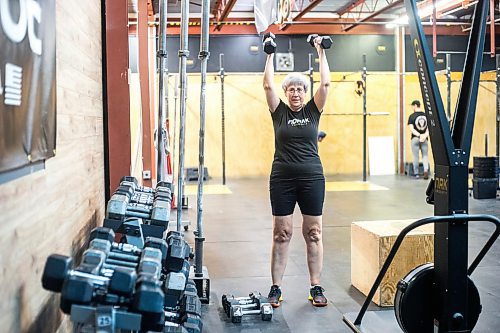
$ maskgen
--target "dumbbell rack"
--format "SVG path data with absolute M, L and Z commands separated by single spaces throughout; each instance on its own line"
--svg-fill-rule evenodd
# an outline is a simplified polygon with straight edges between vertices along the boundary
M 159 182 L 154 190 L 147 187 L 139 186 L 136 177 L 126 176 L 121 179 L 120 184 L 116 190 L 108 203 L 104 222 L 104 226 L 111 228 L 117 233 L 131 239 L 149 236 L 154 237 L 162 238 L 171 223 L 176 223 L 170 220 L 171 204 L 172 200 L 171 183 Z M 186 231 L 190 225 L 190 221 L 183 221 L 183 226 Z M 141 240 L 135 239 L 134 243 Z M 139 247 L 140 243 L 136 243 Z
M 72 269 L 72 258 L 54 254 L 47 259 L 42 278 L 43 287 L 48 290 L 61 293 L 61 309 L 70 315 L 79 332 L 97 332 L 115 333 L 121 330 L 142 331 L 162 331 L 167 321 L 170 332 L 180 332 L 197 333 L 202 331 L 201 304 L 194 281 L 189 279 L 190 264 L 187 260 L 190 250 L 181 233 L 170 231 L 167 240 L 148 238 L 143 249 L 127 244 L 120 244 L 113 242 L 115 236 L 112 229 L 101 227 L 93 230 L 90 235 L 89 246 L 83 254 L 81 262 L 78 267 Z

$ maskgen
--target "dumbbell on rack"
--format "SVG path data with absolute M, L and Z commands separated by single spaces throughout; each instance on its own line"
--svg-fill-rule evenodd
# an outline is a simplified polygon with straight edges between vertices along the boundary
M 171 202 L 171 193 L 169 188 L 165 186 L 157 186 L 155 193 L 146 193 L 134 192 L 132 186 L 128 186 L 120 185 L 109 201 L 107 205 L 105 225 L 112 227 L 118 232 L 119 223 L 113 221 L 125 221 L 128 217 L 141 218 L 144 224 L 160 227 L 162 231 L 157 230 L 154 228 L 147 228 L 153 233 L 146 233 L 146 236 L 151 236 L 162 237 L 160 234 L 167 229 L 170 218 Z
M 166 270 L 173 272 L 178 272 L 182 270 L 184 266 L 184 262 L 191 257 L 191 249 L 189 245 L 184 239 L 184 235 L 180 232 L 176 231 L 169 231 L 167 234 L 167 253 Z
M 107 263 L 114 264 L 123 264 L 125 261 L 129 266 L 137 267 L 142 258 L 152 258 L 156 261 L 157 258 L 160 263 L 160 270 L 163 270 L 165 266 L 167 257 L 167 244 L 165 240 L 148 236 L 145 241 L 143 249 L 133 245 L 124 243 L 114 243 L 115 234 L 112 229 L 104 227 L 98 227 L 92 230 L 90 237 L 89 249 L 99 250 L 105 253 Z M 117 260 L 122 262 L 115 263 L 116 259 Z
M 111 228 L 99 227 L 91 230 L 88 248 L 84 251 L 80 264 L 74 269 L 72 258 L 55 254 L 51 255 L 47 260 L 42 277 L 42 284 L 45 289 L 61 293 L 61 309 L 66 313 L 71 315 L 71 321 L 79 325 L 87 325 L 89 329 L 95 328 L 96 322 L 89 319 L 109 314 L 113 320 L 109 327 L 119 328 L 131 331 L 153 331 L 199 333 L 202 329 L 201 312 L 201 305 L 194 282 L 189 279 L 190 265 L 187 260 L 191 255 L 191 249 L 184 239 L 183 234 L 178 232 L 171 232 L 166 236 L 167 241 L 160 238 L 148 237 L 139 245 L 115 242 L 115 232 Z M 142 238 L 140 219 L 129 219 L 121 224 L 122 232 Z M 176 320 L 169 324 L 165 324 L 165 313 L 172 313 Z M 130 241 L 133 237 L 120 239 Z M 120 195 L 128 197 L 129 193 Z M 164 195 L 160 192 L 157 197 Z
M 188 280 L 184 293 L 179 303 L 178 310 L 175 311 L 167 309 L 165 312 L 166 318 L 166 326 L 170 325 L 174 327 L 178 325 L 186 328 L 188 333 L 198 333 L 202 331 L 203 325 L 201 318 L 201 302 L 197 294 L 195 283 L 193 280 Z
M 110 278 L 91 273 L 95 270 L 88 264 L 80 266 L 76 269 L 72 269 L 72 258 L 65 256 L 56 254 L 52 254 L 47 259 L 42 276 L 42 286 L 47 290 L 61 293 L 61 301 L 60 305 L 62 312 L 70 314 L 72 304 L 89 304 L 98 297 L 103 304 L 119 304 L 128 302 L 133 292 L 137 277 L 135 270 L 123 267 L 117 267 Z
M 169 308 L 173 308 L 177 307 L 186 289 L 187 284 L 189 277 L 190 265 L 188 261 L 184 260 L 183 266 L 181 270 L 177 272 L 168 272 L 165 279 L 163 286 L 164 286 L 165 298 L 164 303 L 165 307 Z
M 312 34 L 307 37 L 307 42 L 313 47 L 315 47 L 315 39 L 319 37 L 320 37 L 320 41 L 319 43 L 321 48 L 324 49 L 329 49 L 332 45 L 333 43 L 331 37 L 327 36 L 320 36 L 317 34 Z
M 131 176 L 125 176 L 121 178 L 120 183 L 121 184 L 132 186 L 133 186 L 134 190 L 134 191 L 138 191 L 148 193 L 152 193 L 153 191 L 153 189 L 148 187 L 142 186 L 141 187 L 138 183 L 138 181 L 135 177 Z
M 141 326 L 142 330 L 160 330 L 164 323 L 164 310 L 165 296 L 160 278 L 160 250 L 152 248 L 145 248 L 141 254 L 141 259 L 136 268 L 117 266 L 107 267 L 113 271 L 111 277 L 100 275 L 106 265 L 104 252 L 94 248 L 90 248 L 85 251 L 81 264 L 75 269 L 71 269 L 72 259 L 68 257 L 59 255 L 51 255 L 47 260 L 42 279 L 42 284 L 44 288 L 52 291 L 61 292 L 61 308 L 65 313 L 72 314 L 72 307 L 76 305 L 92 306 L 103 305 L 115 305 L 130 309 L 142 315 Z M 92 245 L 97 246 L 103 246 L 105 241 L 98 239 L 94 239 Z
M 263 35 L 263 49 L 266 54 L 271 54 L 276 52 L 276 48 L 277 46 L 275 40 L 275 36 L 273 33 L 269 32 Z
M 188 328 L 189 332 L 197 333 L 202 331 L 203 324 L 201 318 L 201 303 L 199 298 L 197 292 L 194 282 L 192 280 L 187 283 L 186 290 L 180 304 L 180 321 L 184 327 Z

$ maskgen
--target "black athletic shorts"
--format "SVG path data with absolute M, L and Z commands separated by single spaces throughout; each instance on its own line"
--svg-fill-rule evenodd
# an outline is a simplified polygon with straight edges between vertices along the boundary
M 314 216 L 321 216 L 322 214 L 325 192 L 325 179 L 292 179 L 272 178 L 270 181 L 270 198 L 273 216 L 285 216 L 293 214 L 296 202 L 298 204 L 302 214 Z

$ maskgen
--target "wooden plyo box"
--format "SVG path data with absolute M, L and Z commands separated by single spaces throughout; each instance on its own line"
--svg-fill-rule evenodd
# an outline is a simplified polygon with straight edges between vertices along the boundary
M 416 220 L 359 221 L 351 223 L 351 284 L 364 294 L 368 294 L 381 268 L 401 230 Z M 380 306 L 393 306 L 394 298 L 398 282 L 414 268 L 428 262 L 433 262 L 434 256 L 434 225 L 430 224 L 418 228 L 408 233 L 373 298 L 373 302 Z

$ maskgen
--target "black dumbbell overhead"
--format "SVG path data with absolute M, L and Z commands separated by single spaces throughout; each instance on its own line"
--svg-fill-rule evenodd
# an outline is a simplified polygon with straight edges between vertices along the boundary
M 276 44 L 274 40 L 275 39 L 275 35 L 273 33 L 269 32 L 263 35 L 263 49 L 266 54 L 271 54 L 276 52 Z
M 321 38 L 320 45 L 322 49 L 329 49 L 332 45 L 333 44 L 332 39 L 328 36 L 320 36 L 317 34 L 312 34 L 307 37 L 307 41 L 311 46 L 315 47 L 314 40 L 318 37 L 320 37 Z

